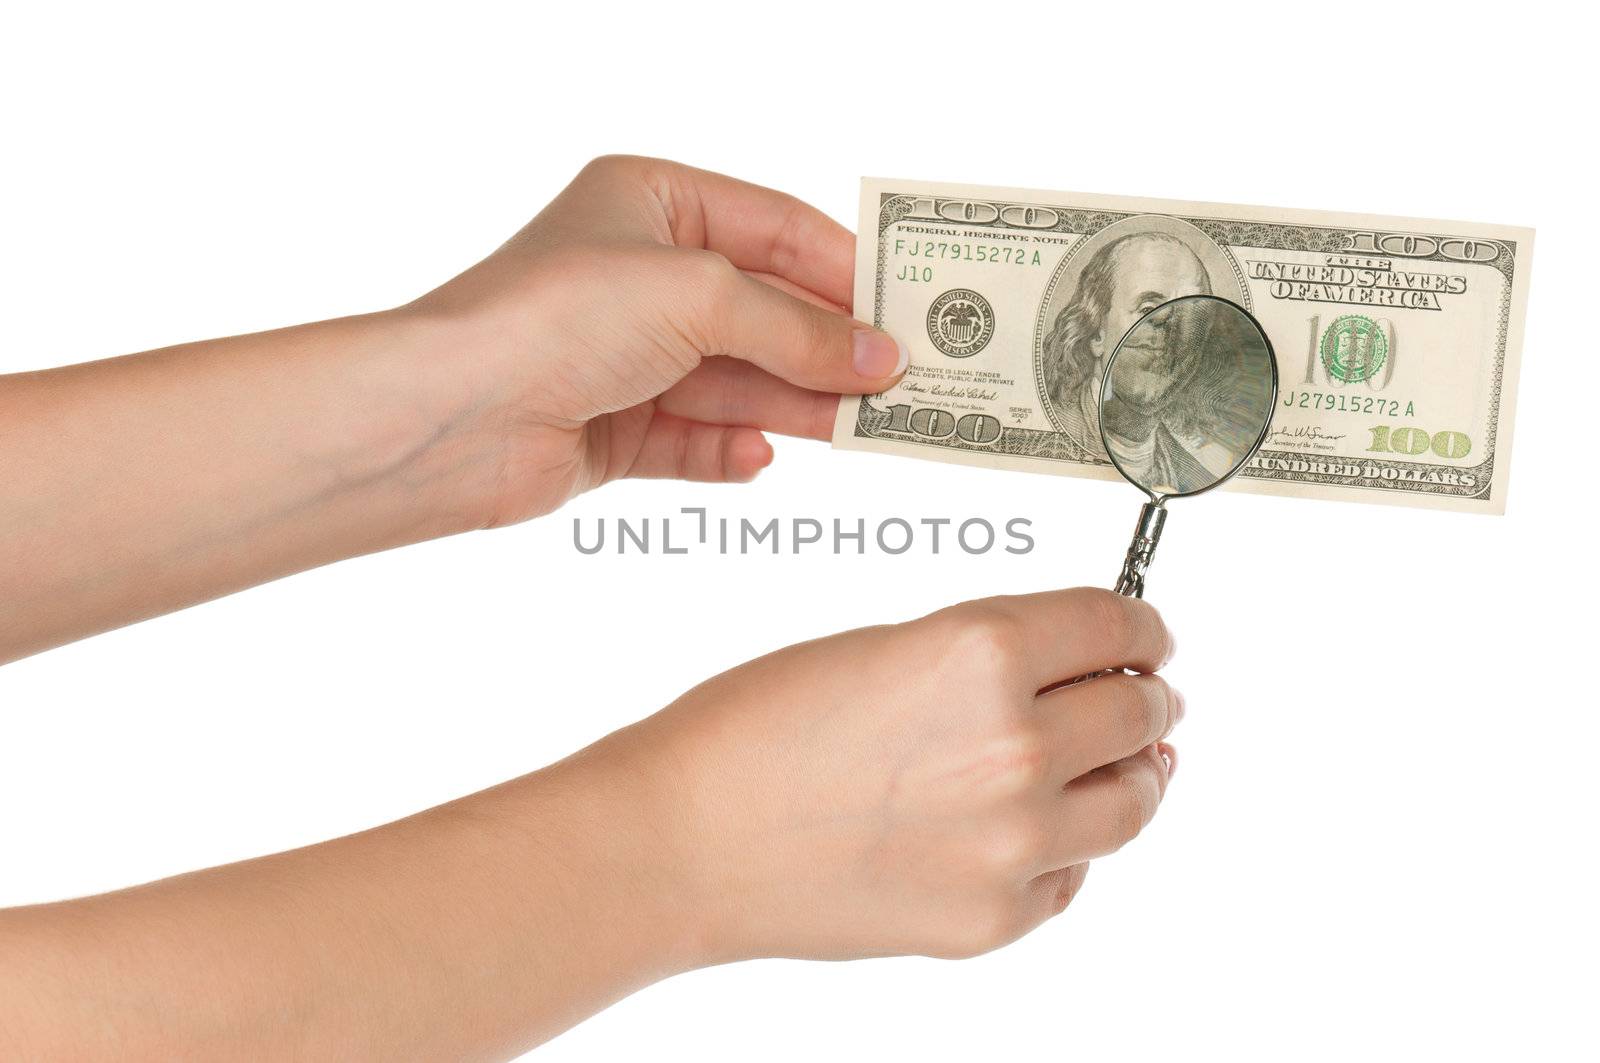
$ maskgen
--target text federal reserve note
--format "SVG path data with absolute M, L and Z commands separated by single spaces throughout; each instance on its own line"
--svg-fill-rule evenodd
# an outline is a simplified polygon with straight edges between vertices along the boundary
M 863 181 L 854 311 L 909 345 L 911 365 L 901 383 L 884 394 L 841 399 L 833 445 L 1011 469 L 1116 478 L 1098 439 L 1097 407 L 1105 360 L 1130 326 L 1149 308 L 1180 295 L 1211 292 L 1249 308 L 1267 330 L 1280 365 L 1280 390 L 1267 442 L 1232 484 L 1239 489 L 1298 496 L 1398 503 L 1491 513 L 1504 511 L 1515 395 L 1533 232 L 1504 226 L 874 179 Z

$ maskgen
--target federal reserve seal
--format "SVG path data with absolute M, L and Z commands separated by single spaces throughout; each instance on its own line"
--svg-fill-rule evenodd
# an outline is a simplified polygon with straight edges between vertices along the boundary
M 952 357 L 963 358 L 977 353 L 989 342 L 994 330 L 994 314 L 990 303 L 981 295 L 966 289 L 953 289 L 937 297 L 930 306 L 927 318 L 927 329 L 930 339 L 939 350 Z
M 1384 331 L 1371 319 L 1361 315 L 1344 315 L 1335 319 L 1322 334 L 1320 345 L 1320 357 L 1329 376 L 1346 383 L 1361 382 L 1374 376 L 1383 366 L 1388 356 L 1389 344 Z

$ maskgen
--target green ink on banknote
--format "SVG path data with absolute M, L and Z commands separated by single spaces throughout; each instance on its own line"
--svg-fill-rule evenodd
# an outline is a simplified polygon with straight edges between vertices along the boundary
M 1382 329 L 1371 319 L 1361 315 L 1344 315 L 1335 319 L 1323 333 L 1320 348 L 1322 362 L 1329 375 L 1346 383 L 1357 383 L 1373 377 L 1383 366 L 1388 354 L 1388 341 Z

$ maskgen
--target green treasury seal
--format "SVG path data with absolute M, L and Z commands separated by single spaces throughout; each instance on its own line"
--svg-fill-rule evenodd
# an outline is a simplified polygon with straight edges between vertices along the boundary
M 1335 319 L 1323 333 L 1320 344 L 1320 356 L 1326 370 L 1331 377 L 1346 383 L 1356 383 L 1373 377 L 1383 366 L 1388 355 L 1389 343 L 1384 331 L 1371 319 L 1361 315 L 1344 315 Z

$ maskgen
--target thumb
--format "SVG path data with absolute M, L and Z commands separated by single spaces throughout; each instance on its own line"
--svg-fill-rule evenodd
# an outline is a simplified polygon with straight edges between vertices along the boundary
M 888 388 L 905 372 L 909 356 L 907 348 L 886 333 L 854 319 L 787 294 L 773 286 L 735 271 L 724 297 L 711 307 L 711 319 L 705 333 L 713 348 L 707 355 L 726 355 L 748 361 L 776 376 L 807 389 L 836 393 L 874 393 Z

